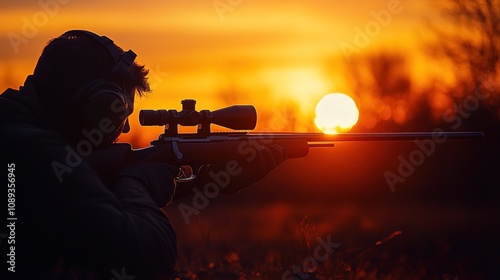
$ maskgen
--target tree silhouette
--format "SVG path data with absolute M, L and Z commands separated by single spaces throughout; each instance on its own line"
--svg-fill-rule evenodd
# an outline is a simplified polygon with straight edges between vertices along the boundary
M 461 90 L 457 92 L 455 87 L 453 94 L 458 103 L 467 96 L 479 91 L 492 96 L 482 102 L 489 107 L 497 106 L 500 98 L 499 76 L 500 40 L 500 0 L 447 0 L 441 2 L 440 7 L 445 23 L 442 28 L 435 28 L 439 41 L 432 45 L 432 52 L 451 61 L 454 66 L 454 73 L 457 78 L 457 85 Z M 445 28 L 449 25 L 454 28 Z
M 393 130 L 397 130 L 399 126 L 406 126 L 409 121 L 416 119 L 422 121 L 423 105 L 421 96 L 413 90 L 413 79 L 407 65 L 407 60 L 404 55 L 396 52 L 380 51 L 376 53 L 359 55 L 352 58 L 350 62 L 345 66 L 346 70 L 346 76 L 352 86 L 354 94 L 359 98 L 360 111 L 365 115 L 360 119 L 361 125 L 366 129 L 375 129 L 377 125 L 383 124 L 384 129 Z M 424 119 L 428 120 L 426 115 Z

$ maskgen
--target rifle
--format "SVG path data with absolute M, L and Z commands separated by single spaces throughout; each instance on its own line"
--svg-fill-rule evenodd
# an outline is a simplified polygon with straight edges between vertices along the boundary
M 141 110 L 139 114 L 139 121 L 142 126 L 164 126 L 166 131 L 150 144 L 154 146 L 169 146 L 169 163 L 176 163 L 180 166 L 185 165 L 198 165 L 227 162 L 229 160 L 236 160 L 248 157 L 252 146 L 276 144 L 284 148 L 287 158 L 294 158 L 305 157 L 308 153 L 310 147 L 333 147 L 335 142 L 344 141 L 401 141 L 431 139 L 435 141 L 456 140 L 478 140 L 484 138 L 484 134 L 480 132 L 446 132 L 442 131 L 426 132 L 372 133 L 345 133 L 329 135 L 321 133 L 249 133 L 241 130 L 254 130 L 257 120 L 257 113 L 255 107 L 251 105 L 236 105 L 213 111 L 206 110 L 196 111 L 195 107 L 196 101 L 192 99 L 185 99 L 181 101 L 182 111 L 172 110 Z M 197 133 L 178 133 L 178 125 L 185 126 L 197 126 Z M 211 132 L 211 124 L 216 124 L 236 131 L 222 132 Z M 237 154 L 229 154 L 224 151 L 238 151 Z

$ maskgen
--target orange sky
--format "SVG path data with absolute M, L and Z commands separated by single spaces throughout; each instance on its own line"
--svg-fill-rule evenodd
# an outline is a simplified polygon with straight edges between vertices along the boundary
M 138 61 L 151 69 L 150 78 L 154 93 L 139 101 L 137 108 L 180 108 L 179 100 L 186 98 L 197 98 L 199 109 L 214 109 L 234 103 L 252 103 L 259 109 L 275 106 L 280 102 L 289 101 L 298 103 L 302 114 L 310 116 L 318 100 L 327 93 L 339 91 L 349 93 L 350 88 L 344 76 L 343 67 L 347 62 L 342 50 L 342 45 L 358 46 L 361 52 L 368 52 L 380 48 L 392 50 L 396 49 L 408 54 L 416 77 L 421 80 L 442 70 L 438 67 L 421 62 L 420 42 L 427 36 L 425 19 L 437 17 L 430 0 L 411 1 L 407 0 L 305 1 L 222 0 L 218 1 L 122 1 L 118 2 L 71 0 L 42 0 L 38 2 L 22 0 L 0 4 L 0 16 L 2 20 L 0 27 L 0 86 L 17 88 L 31 72 L 44 45 L 51 38 L 59 35 L 70 29 L 86 29 L 108 36 L 125 49 L 133 49 L 138 55 Z M 364 30 L 381 10 L 389 11 L 391 18 L 370 36 L 367 45 L 356 45 L 356 27 Z M 11 43 L 13 36 L 21 36 L 25 42 L 15 46 Z M 226 12 L 217 12 L 214 2 L 227 6 Z M 390 7 L 400 12 L 392 13 Z M 135 117 L 132 124 L 138 125 Z

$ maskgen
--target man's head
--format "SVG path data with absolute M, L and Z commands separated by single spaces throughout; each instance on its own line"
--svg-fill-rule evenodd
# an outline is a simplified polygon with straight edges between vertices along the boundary
M 103 136 L 97 146 L 102 146 L 114 142 L 121 132 L 128 132 L 127 117 L 132 113 L 135 92 L 141 95 L 149 90 L 149 85 L 147 81 L 148 70 L 134 62 L 135 54 L 130 50 L 125 52 L 105 36 L 99 36 L 88 31 L 72 30 L 50 41 L 44 50 L 34 70 L 33 78 L 37 92 L 54 127 L 59 132 L 70 142 L 75 143 L 87 137 L 84 132 L 94 131 L 98 130 Z

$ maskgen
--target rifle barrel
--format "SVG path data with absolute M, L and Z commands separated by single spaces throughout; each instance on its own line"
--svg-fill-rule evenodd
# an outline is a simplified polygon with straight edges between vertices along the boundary
M 282 139 L 286 139 L 301 138 L 306 139 L 311 147 L 332 147 L 335 142 L 348 141 L 406 141 L 428 139 L 433 139 L 437 141 L 450 140 L 480 140 L 484 139 L 484 132 L 451 132 L 437 131 L 435 132 L 401 132 L 379 133 L 346 133 L 334 134 L 312 133 L 249 133 L 248 136 L 279 140 Z

